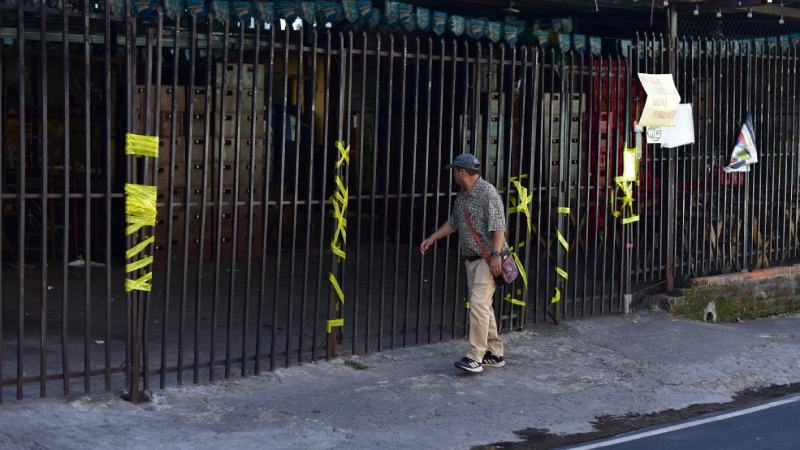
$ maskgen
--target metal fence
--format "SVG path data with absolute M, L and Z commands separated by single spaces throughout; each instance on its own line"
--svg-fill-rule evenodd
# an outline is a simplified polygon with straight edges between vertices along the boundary
M 523 264 L 528 278 L 497 292 L 494 306 L 501 330 L 517 329 L 528 323 L 620 312 L 623 294 L 639 294 L 692 276 L 780 264 L 797 256 L 798 171 L 795 50 L 757 55 L 722 42 L 642 38 L 623 59 L 449 38 L 333 29 L 281 29 L 247 17 L 212 18 L 200 12 L 107 10 L 87 3 L 84 10 L 1 3 L 0 77 L 3 145 L 0 190 L 3 203 L 0 329 L 0 396 L 46 395 L 117 388 L 144 389 L 251 374 L 343 353 L 363 353 L 454 338 L 467 332 L 465 285 L 456 237 L 440 243 L 423 258 L 416 245 L 446 218 L 456 192 L 444 165 L 462 151 L 474 152 L 510 207 L 526 205 L 531 214 L 509 213 L 509 239 Z M 645 102 L 635 74 L 671 72 L 685 100 L 695 104 L 697 144 L 671 150 L 644 144 L 635 201 L 640 221 L 622 228 L 610 201 L 626 142 L 634 143 L 632 122 Z M 125 294 L 124 252 L 139 240 L 124 237 L 124 183 L 156 184 L 159 193 L 152 292 Z M 729 175 L 722 173 L 745 111 L 753 111 L 761 161 L 750 174 Z M 335 175 L 343 177 L 347 200 L 345 261 L 338 263 L 329 247 L 337 223 L 329 198 L 336 192 Z M 127 132 L 160 136 L 160 158 L 144 162 L 124 155 L 124 137 Z M 349 163 L 338 167 L 337 140 L 350 146 Z M 346 299 L 341 305 L 328 278 L 334 273 Z M 326 327 L 330 319 L 343 319 L 343 326 Z

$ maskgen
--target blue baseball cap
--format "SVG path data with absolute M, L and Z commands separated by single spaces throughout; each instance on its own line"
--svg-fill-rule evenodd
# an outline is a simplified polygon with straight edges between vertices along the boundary
M 474 155 L 467 153 L 457 156 L 453 161 L 453 162 L 445 166 L 445 169 L 449 170 L 454 168 L 473 169 L 480 169 L 481 165 L 479 161 Z

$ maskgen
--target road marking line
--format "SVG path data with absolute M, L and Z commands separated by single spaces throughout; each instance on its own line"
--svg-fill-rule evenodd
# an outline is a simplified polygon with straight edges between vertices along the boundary
M 784 405 L 800 401 L 800 395 L 795 396 L 738 411 L 728 413 L 716 416 L 658 429 L 626 436 L 606 441 L 599 442 L 576 447 L 570 447 L 570 450 L 590 450 L 628 442 L 690 428 L 745 415 Z

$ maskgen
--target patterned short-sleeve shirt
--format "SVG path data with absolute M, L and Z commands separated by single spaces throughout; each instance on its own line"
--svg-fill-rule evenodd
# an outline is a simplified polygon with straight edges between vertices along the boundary
M 464 214 L 465 209 L 469 212 L 472 224 L 487 250 L 491 253 L 493 232 L 499 230 L 506 231 L 505 209 L 501 198 L 495 187 L 481 177 L 470 193 L 463 189 L 458 193 L 449 217 L 448 223 L 458 231 L 462 254 L 466 257 L 475 257 L 482 256 L 481 250 L 475 241 L 467 225 Z M 508 248 L 507 242 L 502 245 L 504 250 Z

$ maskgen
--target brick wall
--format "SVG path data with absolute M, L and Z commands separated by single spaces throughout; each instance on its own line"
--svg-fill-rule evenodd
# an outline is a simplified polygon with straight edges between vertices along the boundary
M 745 273 L 738 273 L 694 279 L 690 287 L 684 290 L 684 298 L 674 303 L 672 310 L 674 314 L 702 321 L 705 307 L 710 301 L 715 301 L 718 321 L 729 321 L 750 319 L 800 311 L 800 264 L 792 266 L 773 268 Z

